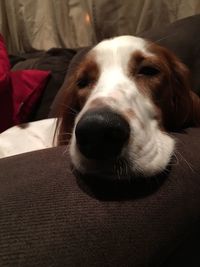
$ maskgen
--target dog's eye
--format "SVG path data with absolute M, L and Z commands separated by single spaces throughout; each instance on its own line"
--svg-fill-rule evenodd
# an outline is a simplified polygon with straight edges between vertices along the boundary
M 87 76 L 80 78 L 77 82 L 77 86 L 81 89 L 86 87 L 90 85 L 91 81 L 89 77 Z
M 156 67 L 152 66 L 142 66 L 139 70 L 137 74 L 139 75 L 150 76 L 154 76 L 160 73 L 160 72 Z

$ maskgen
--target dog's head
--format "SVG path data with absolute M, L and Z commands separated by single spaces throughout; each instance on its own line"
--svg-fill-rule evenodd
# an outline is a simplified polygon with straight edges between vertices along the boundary
M 188 70 L 173 54 L 166 49 L 143 39 L 131 36 L 123 36 L 103 41 L 89 51 L 76 69 L 69 77 L 63 100 L 64 108 L 61 113 L 59 143 L 66 143 L 70 134 L 70 153 L 73 165 L 81 173 L 98 173 L 121 176 L 130 174 L 150 176 L 155 175 L 164 170 L 172 157 L 174 149 L 174 140 L 167 132 L 173 130 L 179 130 L 185 127 L 199 123 L 200 121 L 195 110 L 197 100 L 190 89 Z

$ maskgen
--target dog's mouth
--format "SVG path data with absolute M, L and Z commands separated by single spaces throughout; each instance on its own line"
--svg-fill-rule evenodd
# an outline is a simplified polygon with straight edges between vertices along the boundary
M 128 181 L 133 180 L 136 176 L 131 169 L 130 165 L 126 159 L 121 157 L 121 158 L 106 160 L 94 160 L 90 161 L 86 160 L 84 163 L 85 168 L 83 172 L 81 168 L 80 169 L 72 164 L 74 172 L 78 174 L 83 177 L 89 177 L 92 179 L 99 180 L 104 181 L 102 180 L 109 181 Z
M 96 198 L 104 200 L 114 200 L 135 198 L 139 198 L 154 193 L 162 185 L 166 178 L 168 174 L 166 171 L 150 177 L 147 177 L 141 174 L 134 173 L 131 169 L 126 159 L 120 158 L 115 161 L 109 162 L 102 167 L 102 163 L 100 168 L 96 163 L 96 168 L 90 169 L 86 169 L 85 172 L 82 172 L 77 168 L 73 166 L 73 172 L 77 180 L 78 184 L 84 192 Z

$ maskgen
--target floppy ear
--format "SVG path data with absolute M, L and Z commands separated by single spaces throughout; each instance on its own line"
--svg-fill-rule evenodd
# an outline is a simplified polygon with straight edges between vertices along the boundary
M 68 144 L 71 137 L 73 127 L 75 118 L 77 114 L 80 110 L 80 104 L 78 98 L 78 92 L 76 82 L 76 73 L 70 75 L 70 77 L 66 79 L 61 89 L 61 92 L 57 100 L 59 104 L 59 106 L 57 110 L 57 116 L 58 118 L 56 130 L 57 138 L 57 144 L 60 145 Z
M 72 60 L 69 66 L 67 74 L 65 80 L 54 101 L 54 103 L 51 108 L 51 117 L 58 117 L 57 125 L 55 133 L 54 139 L 57 145 L 68 144 L 71 137 L 73 127 L 76 115 L 78 114 L 81 108 L 81 98 L 80 93 L 78 89 L 77 83 L 78 75 L 82 63 L 87 54 L 91 49 L 91 47 L 85 47 L 77 52 L 77 53 Z
M 200 100 L 199 96 L 194 93 L 191 89 L 191 86 L 190 73 L 187 67 L 176 58 L 174 60 L 173 58 L 174 69 L 174 73 L 172 73 L 172 82 L 173 98 L 174 110 L 175 128 L 179 129 L 184 127 L 195 126 L 200 126 Z
M 166 123 L 165 127 L 169 130 L 175 131 L 191 126 L 196 126 L 200 125 L 200 101 L 198 96 L 191 90 L 190 75 L 188 68 L 172 53 L 165 49 L 165 57 L 168 63 L 168 79 L 167 84 L 169 85 L 165 89 L 163 94 L 166 94 L 166 97 L 162 97 L 165 101 L 163 99 L 163 105 L 162 109 L 165 123 Z
M 192 104 L 191 117 L 192 115 L 193 125 L 196 126 L 200 126 L 200 98 L 195 92 L 191 91 L 190 94 L 190 96 L 192 100 Z

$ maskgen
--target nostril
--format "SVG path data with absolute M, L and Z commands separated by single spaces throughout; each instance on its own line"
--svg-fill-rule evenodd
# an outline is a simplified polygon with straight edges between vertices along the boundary
M 75 133 L 77 145 L 81 153 L 88 158 L 95 159 L 103 159 L 112 158 L 118 156 L 129 137 L 130 131 L 129 125 L 127 121 L 120 115 L 114 112 L 109 109 L 102 109 L 98 110 L 93 110 L 89 111 L 83 115 L 76 126 Z

